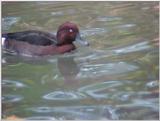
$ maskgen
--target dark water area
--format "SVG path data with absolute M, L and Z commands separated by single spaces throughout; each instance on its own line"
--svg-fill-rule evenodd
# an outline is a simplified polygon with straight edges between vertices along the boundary
M 76 43 L 77 50 L 62 55 L 38 57 L 28 57 L 16 55 L 3 50 L 2 55 L 2 79 L 1 83 L 2 89 L 2 118 L 7 119 L 10 117 L 26 119 L 31 120 L 35 119 L 42 120 L 58 120 L 77 119 L 81 120 L 94 119 L 100 120 L 113 119 L 128 120 L 126 119 L 139 120 L 159 120 L 159 47 L 155 40 L 158 36 L 159 18 L 159 14 L 156 8 L 159 2 L 81 2 L 44 2 L 2 2 L 2 32 L 13 32 L 31 29 L 41 30 L 56 33 L 58 26 L 66 21 L 71 21 L 77 24 L 79 27 L 81 35 L 90 43 L 90 47 L 82 47 Z

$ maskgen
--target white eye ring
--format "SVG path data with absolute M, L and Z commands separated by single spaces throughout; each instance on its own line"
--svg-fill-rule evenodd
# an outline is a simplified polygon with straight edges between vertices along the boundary
M 69 32 L 73 32 L 73 30 L 71 29 L 69 29 Z

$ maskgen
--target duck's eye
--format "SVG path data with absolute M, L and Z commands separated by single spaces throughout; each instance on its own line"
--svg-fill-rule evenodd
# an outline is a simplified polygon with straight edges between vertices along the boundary
M 73 32 L 73 29 L 69 29 L 69 32 Z

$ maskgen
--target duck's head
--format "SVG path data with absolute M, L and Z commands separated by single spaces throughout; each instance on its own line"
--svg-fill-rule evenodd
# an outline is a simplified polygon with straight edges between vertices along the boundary
M 59 27 L 57 33 L 57 42 L 59 46 L 62 45 L 71 44 L 75 41 L 76 41 L 82 44 L 83 45 L 84 45 L 88 46 L 89 44 L 88 42 L 81 38 L 79 31 L 79 30 L 76 24 L 70 22 L 66 22 L 64 23 L 60 26 Z

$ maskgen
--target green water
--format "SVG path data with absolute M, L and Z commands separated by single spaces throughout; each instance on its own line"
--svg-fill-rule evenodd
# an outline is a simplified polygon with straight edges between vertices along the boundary
M 77 50 L 63 55 L 39 57 L 27 57 L 16 55 L 3 51 L 2 56 L 2 118 L 4 119 L 14 116 L 25 119 L 55 119 L 60 120 L 65 119 L 96 119 L 100 120 L 111 119 L 137 119 L 141 120 L 152 119 L 159 119 L 159 91 L 159 63 L 159 48 L 153 40 L 158 37 L 158 20 L 159 16 L 158 12 L 155 8 L 158 4 L 158 2 L 2 2 L 2 32 L 14 32 L 23 30 L 34 29 L 53 32 L 56 33 L 58 26 L 66 21 L 72 21 L 78 25 L 82 36 L 90 43 L 90 47 L 82 47 L 76 43 Z

